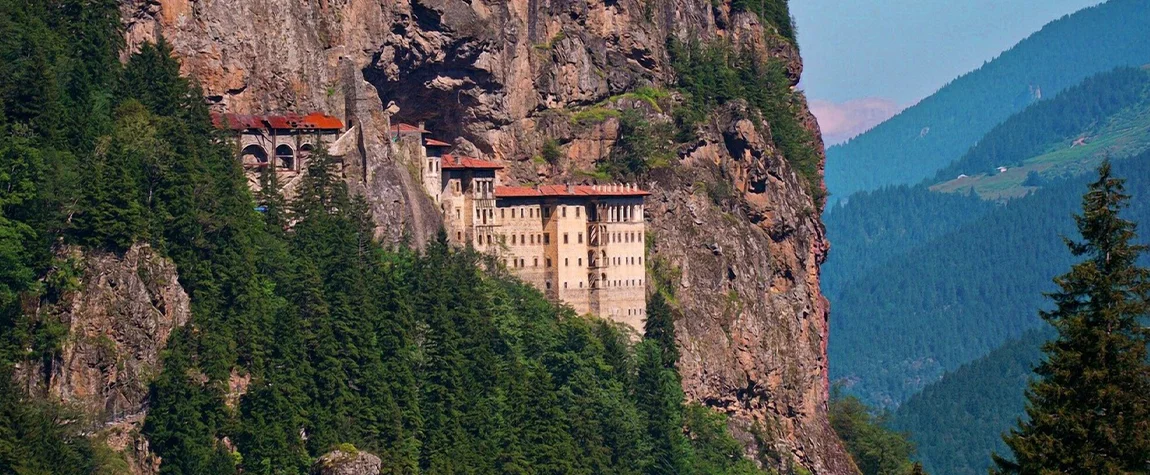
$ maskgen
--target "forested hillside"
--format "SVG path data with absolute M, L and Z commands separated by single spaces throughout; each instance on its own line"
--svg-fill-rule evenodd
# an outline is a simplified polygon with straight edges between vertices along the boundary
M 1072 148 L 1077 138 L 1089 138 L 1114 115 L 1125 109 L 1150 110 L 1150 71 L 1134 68 L 1121 68 L 1091 77 L 1081 83 L 1062 92 L 1052 99 L 1038 102 L 1011 117 L 991 130 L 963 156 L 940 171 L 933 180 L 937 182 L 949 180 L 960 174 L 974 175 L 982 173 L 993 173 L 999 166 L 1016 167 L 1026 159 L 1054 150 Z
M 895 117 L 844 144 L 827 150 L 826 182 L 833 199 L 842 199 L 859 190 L 870 190 L 892 184 L 913 184 L 931 176 L 958 158 L 997 124 L 1041 97 L 1050 97 L 1094 74 L 1124 65 L 1135 66 L 1150 62 L 1150 44 L 1142 40 L 1150 25 L 1150 13 L 1142 0 L 1111 0 L 1102 5 L 1086 9 L 1053 22 L 979 69 L 960 77 Z
M 996 205 L 971 195 L 934 193 L 921 186 L 910 187 L 902 185 L 857 194 L 828 208 L 824 216 L 828 234 L 834 236 L 833 251 L 823 267 L 823 291 L 833 303 L 844 290 L 844 285 L 889 261 L 933 239 L 951 232 L 995 209 Z
M 1026 383 L 1033 377 L 1033 369 L 1041 358 L 1040 346 L 1051 334 L 1048 328 L 1038 328 L 1026 332 L 1020 339 L 1011 340 L 987 355 L 944 375 L 941 380 L 929 385 L 906 401 L 892 416 L 891 425 L 897 430 L 907 432 L 918 448 L 918 458 L 929 473 L 937 475 L 983 475 L 992 465 L 990 452 L 1004 453 L 1006 447 L 1001 438 L 1024 413 Z
M 1019 199 L 886 262 L 870 272 L 836 285 L 841 291 L 833 303 L 831 345 L 832 379 L 845 379 L 850 391 L 873 403 L 885 406 L 896 405 L 943 374 L 983 355 L 1038 324 L 1037 310 L 1046 304 L 1041 293 L 1051 289 L 1051 278 L 1073 263 L 1060 238 L 1074 233 L 1071 215 L 1079 203 L 1085 178 L 1080 177 L 1039 191 L 1025 198 Z M 1150 222 L 1150 159 L 1150 155 L 1144 154 L 1115 164 L 1118 175 L 1129 178 L 1128 189 L 1135 198 L 1127 216 L 1137 222 Z M 894 208 L 875 208 L 875 215 L 898 215 Z
M 387 250 L 375 243 L 363 200 L 350 195 L 324 152 L 313 157 L 298 197 L 289 202 L 274 193 L 251 196 L 230 145 L 214 134 L 200 91 L 179 73 L 180 67 L 165 44 L 146 45 L 122 66 L 118 2 L 0 0 L 0 133 L 0 238 L 0 473 L 121 473 L 124 461 L 93 439 L 82 419 L 49 402 L 27 396 L 11 382 L 15 365 L 49 361 L 59 351 L 64 327 L 50 315 L 32 310 L 75 290 L 75 274 L 51 251 L 61 243 L 115 252 L 143 242 L 175 261 L 183 288 L 191 295 L 192 321 L 172 335 L 163 358 L 164 372 L 152 376 L 150 410 L 142 429 L 166 474 L 305 473 L 316 455 L 347 444 L 379 454 L 388 473 L 653 473 L 758 473 L 718 416 L 700 407 L 685 407 L 675 365 L 677 354 L 669 328 L 672 310 L 658 297 L 650 302 L 647 338 L 633 345 L 623 330 L 607 322 L 585 319 L 548 302 L 539 292 L 507 276 L 472 251 L 450 249 L 441 240 L 421 254 L 401 248 Z M 239 394 L 229 382 L 238 378 L 251 381 Z M 269 174 L 264 189 L 275 190 Z

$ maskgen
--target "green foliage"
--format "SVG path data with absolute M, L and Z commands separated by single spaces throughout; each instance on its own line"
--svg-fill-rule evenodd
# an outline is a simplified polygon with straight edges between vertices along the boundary
M 627 109 L 620 115 L 619 139 L 613 148 L 609 157 L 596 165 L 601 173 L 617 179 L 635 179 L 644 175 L 653 168 L 665 167 L 675 159 L 670 123 L 651 123 L 639 110 Z
M 545 140 L 541 151 L 541 155 L 544 161 L 550 165 L 555 166 L 559 164 L 562 158 L 562 153 L 556 140 L 548 138 L 550 139 Z
M 989 453 L 1008 450 L 1000 435 L 1016 423 L 1017 418 L 1024 412 L 1025 400 L 1024 390 L 1033 373 L 1033 369 L 1041 359 L 1040 347 L 1049 335 L 1048 329 L 1034 329 L 977 360 L 944 375 L 941 380 L 927 386 L 898 407 L 891 420 L 892 428 L 908 433 L 918 449 L 918 458 L 927 470 L 937 475 L 984 475 L 993 464 Z
M 757 13 L 761 20 L 775 27 L 779 34 L 797 46 L 794 21 L 789 12 L 788 0 L 731 0 L 731 10 Z
M 676 124 L 679 128 L 679 139 L 689 138 L 690 132 L 714 107 L 736 100 L 744 100 L 760 112 L 770 127 L 770 136 L 794 169 L 803 179 L 809 194 L 820 204 L 825 196 L 821 186 L 820 159 L 813 136 L 799 120 L 800 97 L 791 89 L 791 84 L 781 61 L 773 60 L 763 63 L 758 52 L 748 49 L 737 52 L 727 43 L 719 41 L 703 46 L 696 39 L 685 43 L 672 40 L 668 48 L 672 64 L 678 78 L 678 85 L 688 96 L 687 110 L 675 114 Z
M 1115 177 L 1108 161 L 1099 168 L 1099 176 L 1082 199 L 1082 212 L 1074 218 L 1083 241 L 1065 241 L 1073 256 L 1085 259 L 1054 280 L 1059 290 L 1048 294 L 1056 307 L 1040 315 L 1057 330 L 1057 337 L 1043 346 L 1044 359 L 1034 371 L 1039 378 L 1031 383 L 1027 395 L 1026 419 L 1003 438 L 1013 454 L 1013 460 L 993 455 L 997 468 L 991 473 L 1137 473 L 1145 470 L 1150 451 L 1150 362 L 1147 357 L 1150 333 L 1145 321 L 1150 312 L 1150 270 L 1137 263 L 1148 247 L 1137 242 L 1135 223 L 1119 216 L 1132 197 L 1125 192 L 1124 180 Z
M 888 415 L 875 416 L 867 406 L 854 396 L 841 396 L 836 389 L 830 405 L 829 414 L 831 426 L 842 441 L 856 464 L 864 475 L 893 475 L 921 473 L 921 468 L 910 460 L 915 452 L 914 444 L 907 440 L 907 436 L 893 431 L 886 427 Z
M 587 126 L 599 124 L 611 118 L 616 118 L 620 116 L 619 111 L 602 106 L 593 106 L 588 108 L 574 112 L 571 116 L 570 120 L 572 124 L 582 126 Z
M 884 123 L 844 144 L 827 149 L 826 184 L 833 195 L 844 198 L 858 191 L 873 190 L 886 185 L 913 184 L 928 178 L 960 157 L 994 127 L 1041 97 L 1052 97 L 1090 76 L 1121 66 L 1140 66 L 1150 61 L 1150 45 L 1141 40 L 1150 24 L 1150 12 L 1141 0 L 1112 0 L 1054 21 L 980 68 L 956 79 L 933 94 Z

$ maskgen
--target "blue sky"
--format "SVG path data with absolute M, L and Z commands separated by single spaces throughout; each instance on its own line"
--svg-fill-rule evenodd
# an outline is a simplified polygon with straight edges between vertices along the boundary
M 795 18 L 804 65 L 802 85 L 831 143 L 844 138 L 836 136 L 860 132 L 864 128 L 927 96 L 952 79 L 981 65 L 1054 19 L 1100 2 L 1096 0 L 790 0 L 790 9 Z

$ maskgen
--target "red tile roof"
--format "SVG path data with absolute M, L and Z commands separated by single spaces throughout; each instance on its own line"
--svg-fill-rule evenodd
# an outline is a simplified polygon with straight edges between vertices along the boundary
M 428 131 L 420 127 L 419 127 L 404 123 L 393 123 L 390 128 L 391 132 L 396 133 L 421 133 L 419 134 L 429 133 Z
M 444 154 L 441 158 L 441 169 L 501 169 L 505 167 L 496 162 L 479 159 L 471 157 L 453 155 L 449 154 Z
M 223 114 L 213 113 L 211 117 L 214 125 L 219 128 L 234 130 L 259 129 L 297 129 L 320 130 L 342 130 L 344 125 L 338 118 L 317 112 L 313 112 L 306 115 L 295 114 L 275 115 L 258 115 L 227 113 Z
M 434 139 L 429 138 L 425 140 L 425 146 L 442 147 L 450 147 L 451 144 L 441 141 Z
M 560 197 L 613 197 L 646 196 L 651 193 L 640 189 L 634 185 L 613 184 L 609 185 L 542 185 L 535 187 L 523 187 L 499 186 L 495 188 L 495 197 L 500 198 Z

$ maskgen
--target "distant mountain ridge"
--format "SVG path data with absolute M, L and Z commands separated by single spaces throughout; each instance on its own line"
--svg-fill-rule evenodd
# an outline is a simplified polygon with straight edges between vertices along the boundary
M 831 377 L 846 382 L 849 391 L 874 404 L 893 408 L 943 375 L 1000 347 L 1004 342 L 1040 325 L 1038 310 L 1049 304 L 1042 293 L 1053 289 L 1051 278 L 1066 271 L 1075 261 L 1061 240 L 1063 236 L 1076 237 L 1072 214 L 1078 211 L 1089 174 L 1061 181 L 1029 195 L 988 211 L 981 209 L 963 211 L 961 197 L 934 194 L 942 201 L 951 203 L 949 209 L 977 214 L 976 219 L 962 218 L 962 225 L 939 224 L 927 216 L 917 221 L 903 217 L 890 217 L 889 222 L 901 222 L 912 233 L 926 235 L 933 226 L 952 227 L 952 231 L 937 235 L 922 244 L 908 248 L 850 280 L 832 284 L 836 292 L 827 292 L 832 304 L 830 345 Z M 1124 216 L 1140 223 L 1150 223 L 1150 151 L 1114 164 L 1117 175 L 1127 179 L 1127 190 L 1134 198 Z M 869 203 L 868 215 L 927 215 L 897 208 L 907 198 L 887 197 Z M 922 186 L 912 188 L 891 188 L 875 194 L 921 193 Z M 853 201 L 828 214 L 828 221 L 841 212 L 851 216 Z M 944 209 L 944 203 L 928 203 L 923 197 L 915 202 L 928 209 Z M 1150 234 L 1142 228 L 1142 242 L 1150 241 Z M 856 253 L 868 253 L 864 246 Z
M 845 143 L 827 150 L 826 181 L 833 200 L 842 199 L 858 191 L 871 190 L 887 185 L 915 184 L 932 175 L 958 158 L 994 126 L 1038 99 L 1051 96 L 1091 75 L 1120 66 L 1135 66 L 1150 62 L 1150 42 L 1145 41 L 1145 32 L 1150 30 L 1150 5 L 1144 0 L 1112 0 L 1101 5 L 1085 9 L 1050 23 L 1003 54 L 974 71 L 956 79 L 925 99 L 871 130 Z

